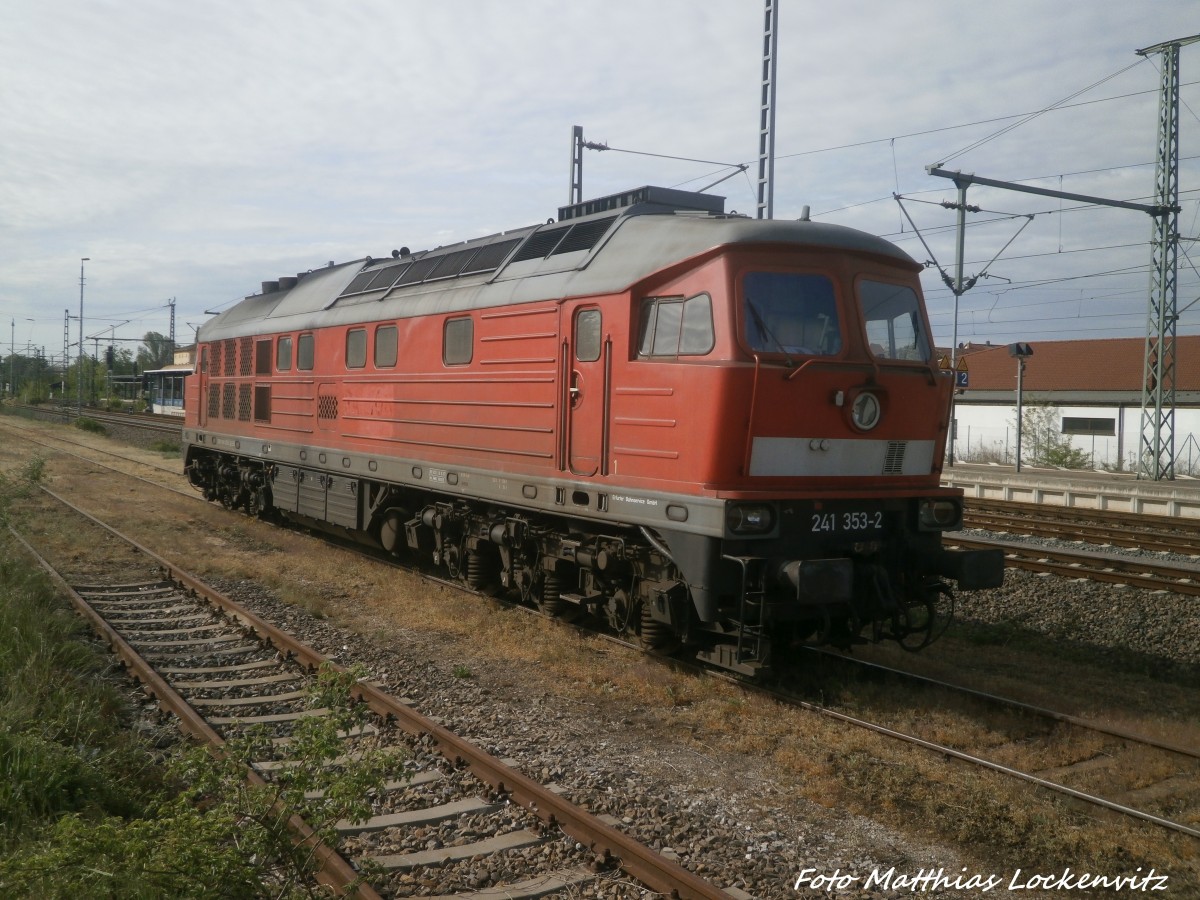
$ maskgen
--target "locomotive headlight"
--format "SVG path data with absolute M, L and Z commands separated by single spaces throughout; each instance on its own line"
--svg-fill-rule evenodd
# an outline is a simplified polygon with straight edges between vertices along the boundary
M 731 504 L 726 507 L 726 527 L 729 532 L 738 535 L 751 535 L 764 534 L 773 530 L 775 517 L 773 508 L 767 504 Z
M 855 427 L 863 431 L 867 431 L 875 427 L 880 420 L 882 409 L 879 399 L 875 394 L 869 391 L 865 391 L 856 395 L 851 408 L 851 419 Z
M 956 530 L 961 527 L 962 515 L 961 505 L 957 500 L 940 498 L 921 500 L 919 514 L 919 523 L 921 530 L 933 531 Z

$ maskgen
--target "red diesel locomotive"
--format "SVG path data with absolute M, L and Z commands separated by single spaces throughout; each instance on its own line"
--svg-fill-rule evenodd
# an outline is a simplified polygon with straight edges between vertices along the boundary
M 937 369 L 920 292 L 918 264 L 889 242 L 855 230 L 807 221 L 761 221 L 723 212 L 723 198 L 656 187 L 560 208 L 558 220 L 426 252 L 399 251 L 273 281 L 200 328 L 198 367 L 186 384 L 185 464 L 190 483 L 224 505 L 337 530 L 434 564 L 473 587 L 501 586 L 556 615 L 582 608 L 654 648 L 683 646 L 720 666 L 757 674 L 794 643 L 897 639 L 909 647 L 927 644 L 952 601 L 946 577 L 965 590 L 997 586 L 1003 575 L 999 553 L 943 550 L 941 532 L 961 527 L 962 492 L 938 486 L 953 379 Z

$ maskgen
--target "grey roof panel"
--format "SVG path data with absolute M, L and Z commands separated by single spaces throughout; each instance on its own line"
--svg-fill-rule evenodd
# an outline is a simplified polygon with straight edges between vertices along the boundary
M 523 259 L 519 250 L 503 268 L 449 278 L 418 283 L 408 276 L 434 254 L 424 254 L 389 292 L 375 290 L 338 300 L 364 268 L 364 260 L 314 271 L 288 292 L 251 297 L 200 328 L 199 340 L 208 341 L 239 336 L 433 314 L 567 297 L 621 292 L 672 263 L 697 257 L 720 247 L 748 243 L 788 244 L 886 256 L 916 269 L 919 265 L 893 244 L 876 236 L 841 226 L 804 221 L 759 220 L 692 213 L 621 215 L 611 228 L 602 228 L 599 214 L 587 233 L 591 246 L 555 254 L 550 247 L 534 258 Z M 576 228 L 589 222 L 587 218 L 556 224 L 525 230 L 530 242 L 541 241 L 540 234 Z M 449 256 L 465 257 L 472 244 L 483 246 L 498 243 L 498 235 L 459 246 Z

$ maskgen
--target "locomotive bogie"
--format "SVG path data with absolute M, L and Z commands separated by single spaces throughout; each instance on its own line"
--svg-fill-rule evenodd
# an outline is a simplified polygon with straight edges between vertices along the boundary
M 309 274 L 284 293 L 254 296 L 201 329 L 199 366 L 187 385 L 186 459 L 189 477 L 207 498 L 257 514 L 276 513 L 371 541 L 391 555 L 410 555 L 477 589 L 510 592 L 554 615 L 582 611 L 661 650 L 681 644 L 740 671 L 757 671 L 788 641 L 848 641 L 886 637 L 919 643 L 932 636 L 947 577 L 968 589 L 997 583 L 1001 566 L 994 556 L 943 551 L 939 535 L 961 525 L 961 493 L 938 487 L 952 381 L 935 368 L 914 261 L 879 238 L 816 223 L 758 222 L 716 214 L 711 197 L 693 199 L 690 213 L 669 209 L 690 195 L 644 188 L 631 209 L 602 201 L 594 215 L 562 210 L 559 222 L 428 253 L 334 267 Z

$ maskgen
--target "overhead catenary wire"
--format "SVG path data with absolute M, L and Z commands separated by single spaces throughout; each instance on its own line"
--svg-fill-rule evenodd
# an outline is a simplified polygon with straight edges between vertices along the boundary
M 1140 58 L 1129 65 L 1109 75 L 1047 107 L 1026 115 L 1016 122 L 1012 123 L 985 137 L 980 139 L 949 155 L 940 157 L 939 165 L 943 166 L 947 163 L 1035 119 L 1060 107 L 1064 104 L 1078 97 L 1140 65 L 1145 62 L 1145 58 Z

